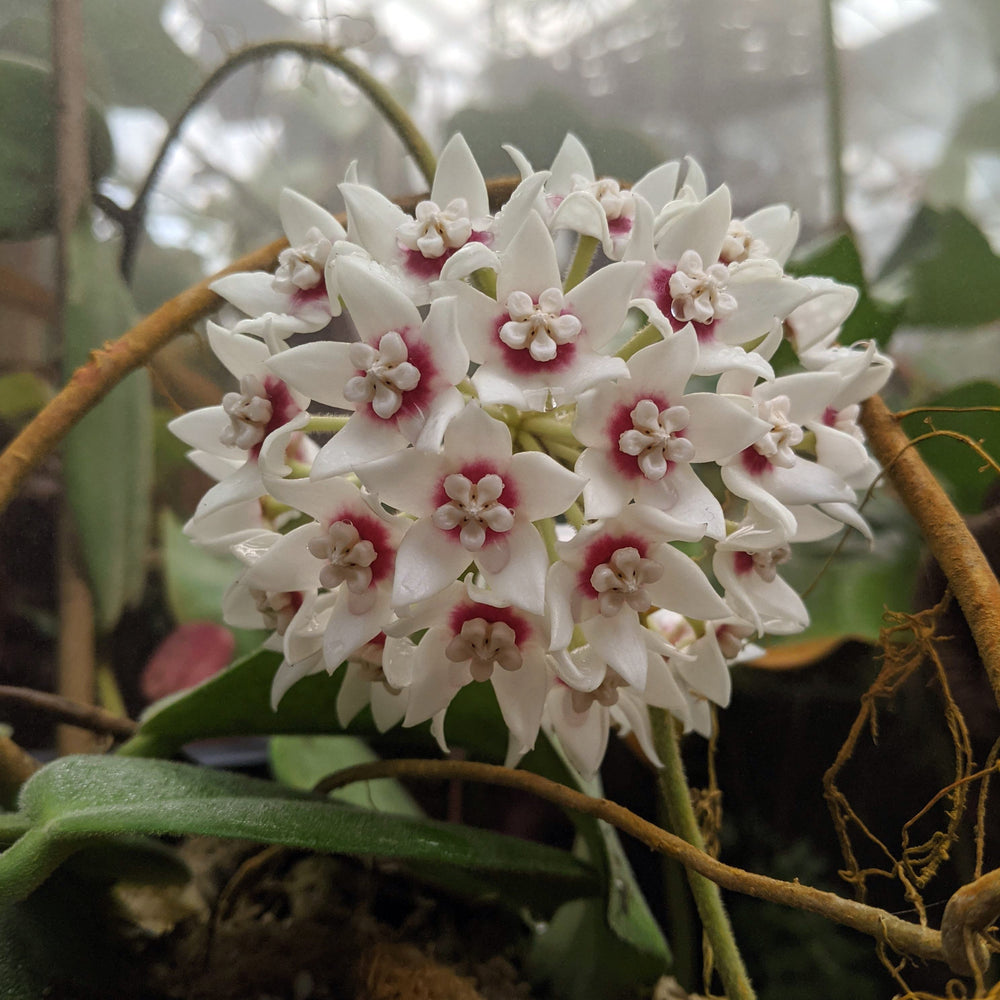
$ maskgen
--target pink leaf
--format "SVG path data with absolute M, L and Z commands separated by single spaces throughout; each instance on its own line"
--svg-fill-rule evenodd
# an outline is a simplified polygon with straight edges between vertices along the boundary
M 190 622 L 178 626 L 159 644 L 142 671 L 140 686 L 143 696 L 150 702 L 170 694 L 194 686 L 218 672 L 232 660 L 235 648 L 234 635 L 226 627 L 210 622 Z

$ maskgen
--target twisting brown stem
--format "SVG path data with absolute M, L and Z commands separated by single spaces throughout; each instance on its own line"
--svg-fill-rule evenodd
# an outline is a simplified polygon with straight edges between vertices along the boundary
M 941 929 L 942 944 L 949 964 L 958 972 L 967 975 L 974 973 L 978 969 L 984 971 L 990 959 L 982 935 L 1000 916 L 1000 870 L 994 870 L 956 891 L 947 904 L 942 920 Z
M 463 761 L 385 760 L 348 768 L 327 777 L 316 786 L 317 791 L 330 791 L 354 782 L 386 777 L 432 780 L 458 779 L 521 789 L 560 806 L 602 819 L 639 840 L 655 851 L 666 854 L 726 889 L 811 912 L 869 935 L 902 953 L 928 960 L 945 961 L 940 934 L 935 930 L 905 921 L 883 910 L 797 883 L 791 883 L 749 872 L 720 862 L 678 837 L 641 818 L 618 804 L 602 798 L 594 798 L 533 773 L 483 763 Z
M 971 629 L 996 700 L 1000 705 L 1000 584 L 975 539 L 942 488 L 914 448 L 896 418 L 880 397 L 876 396 L 864 402 L 861 421 L 868 438 L 871 449 L 917 523 L 933 555 L 940 565 Z
M 115 715 L 97 706 L 82 704 L 62 696 L 23 687 L 0 685 L 0 703 L 14 703 L 35 709 L 59 721 L 98 733 L 130 738 L 136 732 L 137 724 L 130 719 Z

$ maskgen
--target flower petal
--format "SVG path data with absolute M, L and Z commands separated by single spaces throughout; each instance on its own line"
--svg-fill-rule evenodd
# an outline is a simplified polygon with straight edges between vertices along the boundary
M 512 292 L 519 291 L 528 293 L 536 302 L 539 295 L 550 287 L 561 287 L 562 283 L 555 246 L 551 235 L 544 221 L 537 212 L 532 211 L 512 239 L 502 256 L 502 264 L 497 281 L 497 302 L 503 305 Z
M 566 305 L 582 322 L 583 330 L 592 348 L 598 349 L 604 346 L 621 328 L 626 316 L 633 286 L 643 269 L 643 265 L 637 261 L 621 261 L 612 263 L 594 272 L 566 295 Z
M 691 207 L 677 214 L 656 238 L 657 257 L 663 262 L 676 262 L 688 250 L 696 251 L 706 267 L 718 261 L 719 255 L 731 218 L 731 202 L 730 193 L 726 185 L 722 185 L 711 194 Z
M 454 581 L 470 563 L 470 555 L 450 533 L 440 530 L 427 518 L 416 522 L 406 533 L 397 552 L 392 602 L 398 610 L 434 595 Z
M 339 189 L 344 198 L 348 219 L 348 240 L 359 244 L 378 261 L 385 263 L 395 259 L 399 252 L 396 237 L 397 228 L 411 219 L 407 214 L 377 191 L 365 185 L 346 182 L 339 185 Z M 338 257 L 335 262 L 338 268 L 343 258 Z
M 533 748 L 540 726 L 548 684 L 548 677 L 541 650 L 535 650 L 525 656 L 522 666 L 517 671 L 507 671 L 498 666 L 494 668 L 491 680 L 503 718 L 522 755 Z
M 268 360 L 267 368 L 310 398 L 329 406 L 348 409 L 353 407 L 344 397 L 342 390 L 347 380 L 357 372 L 349 357 L 350 344 L 325 341 L 311 341 L 275 355 Z
M 485 180 L 468 144 L 461 133 L 456 133 L 443 148 L 438 159 L 430 195 L 430 199 L 443 208 L 454 199 L 462 198 L 467 202 L 470 220 L 477 220 L 490 215 L 489 200 Z
M 301 194 L 289 188 L 284 188 L 279 199 L 279 214 L 284 231 L 292 247 L 300 246 L 307 243 L 309 230 L 313 228 L 317 229 L 332 243 L 346 239 L 347 233 L 341 224 L 328 212 L 313 201 Z
M 362 341 L 374 345 L 388 331 L 418 330 L 421 325 L 421 317 L 414 303 L 396 287 L 350 256 L 339 258 L 337 266 L 339 290 Z
M 307 676 L 324 671 L 324 666 L 321 652 L 316 655 L 298 663 L 290 664 L 287 660 L 283 660 L 278 669 L 272 682 L 270 697 L 272 710 L 277 711 L 280 702 L 291 686 Z
M 513 456 L 510 465 L 510 472 L 516 483 L 519 498 L 518 511 L 532 522 L 564 513 L 579 495 L 585 484 L 583 477 L 566 469 L 549 456 L 536 452 L 522 452 Z
M 626 607 L 610 618 L 599 614 L 583 623 L 581 628 L 596 655 L 602 659 L 629 684 L 641 691 L 645 688 L 647 668 L 647 651 L 637 613 Z
M 724 600 L 715 592 L 705 574 L 691 558 L 667 543 L 662 543 L 653 550 L 652 557 L 664 566 L 665 571 L 660 580 L 647 586 L 648 592 L 656 605 L 695 619 L 711 619 L 728 617 L 731 612 Z
M 485 563 L 485 559 L 477 556 L 477 561 L 487 581 L 497 596 L 509 603 L 538 615 L 544 614 L 546 576 L 549 563 L 544 541 L 533 525 L 518 516 L 512 529 L 503 535 L 503 542 L 507 549 L 507 559 L 499 570 L 491 571 Z
M 381 587 L 377 588 L 375 599 L 370 608 L 363 614 L 354 614 L 351 609 L 351 596 L 348 590 L 342 587 L 329 619 L 323 641 L 323 654 L 327 669 L 333 671 L 358 650 L 377 636 L 391 617 L 389 592 Z

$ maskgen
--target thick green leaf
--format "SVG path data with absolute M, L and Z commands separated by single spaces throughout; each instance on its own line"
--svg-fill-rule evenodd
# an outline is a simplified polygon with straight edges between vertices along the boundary
M 339 674 L 331 678 L 324 673 L 305 678 L 290 689 L 275 712 L 270 708 L 270 686 L 281 659 L 280 653 L 258 650 L 195 687 L 154 703 L 143 715 L 138 733 L 118 750 L 118 754 L 129 756 L 174 756 L 185 743 L 198 739 L 225 736 L 260 734 L 328 734 L 336 729 L 336 696 L 340 682 Z
M 147 552 L 152 471 L 152 408 L 148 379 L 144 370 L 131 374 L 74 427 L 66 439 L 63 454 L 67 496 L 76 522 L 85 564 L 94 593 L 100 627 L 112 629 L 125 605 L 139 599 L 144 584 Z M 129 329 L 135 317 L 130 296 L 118 273 L 116 250 L 108 243 L 97 243 L 87 223 L 82 223 L 75 229 L 70 246 L 70 276 L 65 326 L 64 367 L 67 377 L 88 358 L 90 352 Z
M 928 178 L 926 190 L 927 197 L 936 204 L 963 204 L 967 197 L 969 172 L 973 157 L 983 154 L 995 156 L 1000 146 L 1000 93 L 994 93 L 985 99 L 969 107 L 954 132 L 943 156 Z
M 887 343 L 900 320 L 902 311 L 899 305 L 879 301 L 870 294 L 859 252 L 850 234 L 844 233 L 818 247 L 808 248 L 805 254 L 788 263 L 787 271 L 796 276 L 812 275 L 829 277 L 857 288 L 859 292 L 859 300 L 854 310 L 845 322 L 839 339 L 844 343 L 873 339 L 882 345 Z
M 253 734 L 327 734 L 336 728 L 336 698 L 341 679 L 339 671 L 332 678 L 323 673 L 304 678 L 288 691 L 276 712 L 270 708 L 269 695 L 272 678 L 281 658 L 277 653 L 259 651 L 193 689 L 154 704 L 144 715 L 138 734 L 118 751 L 124 755 L 171 756 L 185 743 L 200 737 Z M 635 881 L 615 831 L 593 819 L 570 814 L 592 858 L 601 871 L 605 888 L 603 927 L 611 939 L 633 949 L 636 962 L 648 962 L 663 970 L 671 963 L 669 949 Z M 471 684 L 458 693 L 447 713 L 446 731 L 450 742 L 488 760 L 503 760 L 508 739 L 491 685 Z M 541 733 L 534 749 L 522 760 L 523 767 L 570 786 L 594 794 L 564 760 L 554 745 Z M 397 755 L 431 747 L 427 724 L 419 728 L 392 730 L 376 743 L 376 749 L 388 748 Z M 363 712 L 348 728 L 353 733 L 377 738 L 369 713 Z
M 25 898 L 68 857 L 83 847 L 110 837 L 141 835 L 204 835 L 249 839 L 318 851 L 436 861 L 492 873 L 501 886 L 504 872 L 528 874 L 547 882 L 553 902 L 596 893 L 600 886 L 592 868 L 564 851 L 495 833 L 435 821 L 361 810 L 264 781 L 226 772 L 165 761 L 92 756 L 72 756 L 59 759 L 33 775 L 20 791 L 18 818 L 31 827 L 0 856 L 0 902 Z
M 111 103 L 152 108 L 171 120 L 179 113 L 201 80 L 202 71 L 197 62 L 181 50 L 163 27 L 162 16 L 163 0 L 130 0 L 126 4 L 115 0 L 84 0 L 85 32 L 89 75 L 101 91 L 107 93 Z
M 43 65 L 18 57 L 8 55 L 0 57 L 0 189 L 0 240 L 27 239 L 54 228 L 56 211 L 55 173 L 54 105 L 51 72 Z M 95 181 L 110 170 L 112 159 L 110 136 L 102 115 L 91 105 L 88 120 L 91 176 Z
M 290 787 L 309 791 L 324 777 L 344 768 L 377 760 L 378 756 L 359 738 L 348 735 L 325 736 L 275 736 L 269 742 L 269 758 L 272 772 L 277 780 Z M 330 797 L 363 808 L 375 809 L 379 812 L 421 817 L 423 812 L 412 797 L 400 783 L 392 779 L 378 779 L 372 781 L 355 783 L 333 792 Z
M 61 872 L 24 901 L 0 904 L 0 1000 L 36 1000 L 44 996 L 116 996 L 115 983 L 124 958 L 107 938 L 112 921 L 97 918 L 100 901 L 95 899 L 94 886 L 69 873 Z
M 952 438 L 942 437 L 921 443 L 919 448 L 921 456 L 946 488 L 959 509 L 967 515 L 982 511 L 985 493 L 998 477 L 977 452 L 963 442 Z M 904 421 L 904 428 L 911 439 L 935 429 L 956 431 L 979 443 L 989 456 L 1000 464 L 1000 412 L 973 411 L 964 413 L 915 413 Z M 982 381 L 967 383 L 950 390 L 927 402 L 928 406 L 951 407 L 1000 406 L 1000 384 Z M 928 417 L 932 422 L 932 426 L 925 423 Z
M 668 964 L 654 955 L 636 950 L 620 938 L 609 933 L 603 901 L 598 899 L 579 899 L 565 903 L 536 937 L 528 960 L 532 977 L 551 984 L 557 996 L 582 1000 L 603 1000 L 607 998 L 636 995 L 638 987 L 651 985 L 668 970 Z

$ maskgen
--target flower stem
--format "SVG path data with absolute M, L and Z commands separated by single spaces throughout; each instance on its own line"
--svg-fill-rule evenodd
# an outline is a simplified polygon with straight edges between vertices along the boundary
M 578 530 L 583 527 L 585 520 L 582 510 L 578 502 L 574 501 L 566 511 L 565 514 L 566 519 L 572 526 Z
M 661 331 L 652 323 L 647 323 L 628 340 L 617 353 L 617 356 L 627 361 L 640 350 L 663 339 Z
M 686 873 L 706 936 L 711 947 L 715 965 L 723 984 L 728 1000 L 753 1000 L 755 994 L 734 937 L 717 884 L 689 868 Z M 677 738 L 671 716 L 663 710 L 651 708 L 655 748 L 664 766 L 659 773 L 659 786 L 672 830 L 679 837 L 703 852 L 704 845 L 691 802 Z
M 571 420 L 562 420 L 542 415 L 526 417 L 522 422 L 523 429 L 546 441 L 556 441 L 569 446 L 576 446 L 579 450 L 579 444 L 574 434 Z
M 349 415 L 319 414 L 321 415 L 311 415 L 308 423 L 303 430 L 308 433 L 328 433 L 332 434 L 336 433 L 344 427 L 349 419 Z
M 572 468 L 576 463 L 579 458 L 581 451 L 579 444 L 573 445 L 567 445 L 557 441 L 548 440 L 545 444 L 545 449 L 550 456 L 558 459 L 566 463 Z
M 548 556 L 551 564 L 557 562 L 559 558 L 556 548 L 556 526 L 553 518 L 546 518 L 537 522 L 533 522 L 536 528 L 540 533 L 545 543 Z
M 598 239 L 591 236 L 581 235 L 577 243 L 576 250 L 564 283 L 564 292 L 568 292 L 582 281 L 587 275 L 598 245 Z
M 519 450 L 545 453 L 546 451 L 541 442 L 532 434 L 522 428 L 517 434 L 516 441 Z

